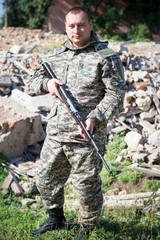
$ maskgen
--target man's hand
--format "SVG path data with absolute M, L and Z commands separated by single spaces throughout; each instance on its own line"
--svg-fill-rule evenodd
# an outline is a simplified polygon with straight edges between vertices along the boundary
M 59 80 L 55 78 L 53 78 L 49 80 L 47 84 L 48 89 L 51 95 L 55 95 L 56 96 L 60 99 L 62 100 L 61 96 L 58 90 L 58 85 L 63 85 L 63 83 Z
M 93 133 L 94 125 L 91 119 L 89 117 L 88 120 L 87 118 L 85 122 L 86 128 L 91 134 Z M 78 125 L 79 132 L 81 136 L 85 139 L 87 139 L 87 138 L 83 132 L 83 129 L 79 126 Z

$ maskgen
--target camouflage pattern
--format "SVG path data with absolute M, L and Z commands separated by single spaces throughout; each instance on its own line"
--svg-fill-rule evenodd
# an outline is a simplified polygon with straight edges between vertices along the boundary
M 65 144 L 55 141 L 51 136 L 47 136 L 41 155 L 41 166 L 37 174 L 37 186 L 40 192 L 45 205 L 47 209 L 57 208 L 61 208 L 64 203 L 64 191 L 63 187 L 69 176 L 72 169 L 72 182 L 74 189 L 75 194 L 80 204 L 79 217 L 79 221 L 88 224 L 94 224 L 98 218 L 100 214 L 103 202 L 103 198 L 101 190 L 101 179 L 99 176 L 102 166 L 102 162 L 97 156 L 95 152 L 92 148 L 89 143 L 71 143 Z
M 75 121 L 68 111 L 64 103 L 53 95 L 53 107 L 49 115 L 47 127 L 47 136 L 41 154 L 41 158 L 42 164 L 37 175 L 37 185 L 47 208 L 63 207 L 64 198 L 63 187 L 69 175 L 72 167 L 73 171 L 73 184 L 77 198 L 80 202 L 79 221 L 88 224 L 92 224 L 98 219 L 101 209 L 103 200 L 101 190 L 101 181 L 99 175 L 102 165 L 91 145 L 84 139 L 80 136 L 77 125 Z M 96 34 L 93 31 L 90 41 L 83 47 L 76 50 L 69 40 L 65 42 L 63 46 L 52 51 L 42 61 L 47 61 L 58 79 L 68 86 L 69 94 L 76 107 L 79 111 L 83 119 L 91 118 L 94 123 L 94 130 L 93 137 L 103 154 L 106 137 L 106 124 L 109 119 L 115 115 L 117 111 L 121 108 L 124 91 L 124 83 L 123 70 L 120 59 L 118 54 L 107 48 L 107 42 L 100 42 Z M 31 88 L 38 94 L 43 94 L 48 93 L 47 84 L 49 78 L 41 65 L 31 79 L 30 84 Z

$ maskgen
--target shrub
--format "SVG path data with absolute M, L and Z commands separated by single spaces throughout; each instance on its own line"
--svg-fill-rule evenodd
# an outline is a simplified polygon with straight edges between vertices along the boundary
M 130 33 L 135 42 L 145 42 L 150 41 L 151 37 L 149 33 L 148 34 L 148 29 L 146 24 L 138 24 L 137 26 L 135 25 L 131 25 Z

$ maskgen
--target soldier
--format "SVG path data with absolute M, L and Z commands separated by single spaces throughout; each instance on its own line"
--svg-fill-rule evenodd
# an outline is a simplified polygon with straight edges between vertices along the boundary
M 76 107 L 85 121 L 87 130 L 91 132 L 95 141 L 103 153 L 105 144 L 106 134 L 106 123 L 122 106 L 124 83 L 123 70 L 119 55 L 107 47 L 107 42 L 101 42 L 96 34 L 92 29 L 92 22 L 87 11 L 80 7 L 73 7 L 66 15 L 66 21 L 65 26 L 68 39 L 60 48 L 54 49 L 42 60 L 48 62 L 57 78 L 52 79 L 48 77 L 42 66 L 36 71 L 30 82 L 33 90 L 38 94 L 50 93 L 53 97 L 53 107 L 49 115 L 46 133 L 46 138 L 41 153 L 41 165 L 37 173 L 37 186 L 48 212 L 49 218 L 40 228 L 33 231 L 31 235 L 41 234 L 55 229 L 59 229 L 64 226 L 66 221 L 63 210 L 64 198 L 64 186 L 72 170 L 72 182 L 76 196 L 79 201 L 80 207 L 78 218 L 81 226 L 77 239 L 83 239 L 84 235 L 89 235 L 90 232 L 97 223 L 102 209 L 103 199 L 101 188 L 101 179 L 99 175 L 102 168 L 102 164 L 91 145 L 87 140 L 81 128 L 77 126 L 76 122 L 69 113 L 58 91 L 58 84 L 65 84 L 68 88 L 70 96 Z

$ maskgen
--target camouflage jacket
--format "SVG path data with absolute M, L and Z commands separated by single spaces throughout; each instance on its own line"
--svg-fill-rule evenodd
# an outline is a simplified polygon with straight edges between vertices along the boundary
M 93 120 L 95 126 L 94 129 L 94 133 L 99 139 L 105 132 L 104 125 L 119 109 L 122 105 L 124 90 L 124 81 L 123 70 L 119 55 L 107 47 L 108 43 L 106 42 L 100 42 L 97 35 L 93 32 L 90 40 L 84 47 L 76 49 L 68 39 L 62 46 L 62 47 L 54 49 L 42 60 L 48 62 L 52 69 L 58 79 L 67 85 L 71 99 L 72 99 L 76 107 L 80 112 L 83 119 L 90 118 Z M 53 95 L 53 107 L 49 115 L 48 120 L 47 132 L 60 141 L 83 141 L 79 134 L 77 124 L 68 111 L 64 103 Z M 31 89 L 33 90 L 38 94 L 48 93 L 47 83 L 50 78 L 48 76 L 41 65 L 30 80 Z

